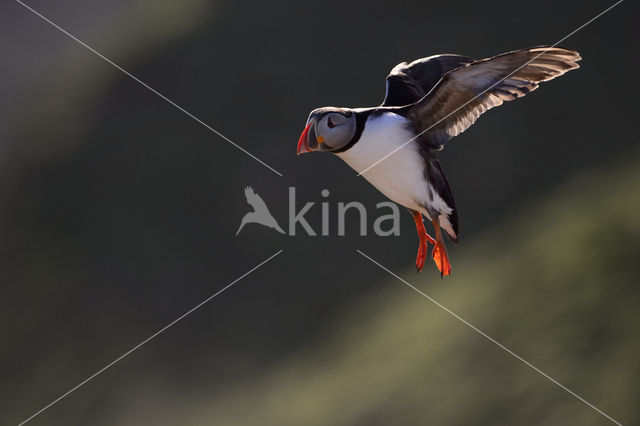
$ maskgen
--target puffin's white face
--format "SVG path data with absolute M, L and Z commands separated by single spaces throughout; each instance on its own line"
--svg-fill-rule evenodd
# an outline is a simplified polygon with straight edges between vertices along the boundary
M 297 148 L 297 154 L 315 151 L 333 151 L 341 148 L 348 144 L 354 136 L 356 132 L 356 121 L 355 114 L 350 110 L 345 108 L 325 107 L 312 111 L 307 121 L 305 128 L 300 137 Z

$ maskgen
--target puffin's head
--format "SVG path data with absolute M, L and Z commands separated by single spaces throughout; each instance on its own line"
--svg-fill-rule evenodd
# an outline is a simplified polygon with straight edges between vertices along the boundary
M 346 108 L 328 107 L 322 107 L 311 112 L 307 121 L 305 128 L 300 137 L 297 147 L 297 154 L 315 151 L 334 151 L 343 147 L 349 143 L 356 133 L 356 118 L 354 112 Z

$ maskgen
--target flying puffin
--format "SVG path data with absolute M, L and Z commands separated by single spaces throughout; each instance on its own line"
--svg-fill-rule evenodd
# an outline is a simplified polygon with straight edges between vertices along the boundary
M 386 79 L 386 95 L 381 106 L 366 108 L 322 107 L 311 112 L 297 145 L 297 154 L 315 151 L 327 151 L 337 155 L 387 197 L 410 211 L 415 221 L 420 242 L 416 262 L 417 272 L 421 271 L 426 260 L 428 243 L 434 245 L 432 257 L 442 276 L 450 275 L 451 267 L 441 233 L 441 227 L 453 243 L 458 242 L 458 214 L 448 181 L 434 152 L 441 150 L 448 141 L 471 126 L 481 114 L 494 107 L 523 96 L 536 89 L 540 82 L 547 81 L 579 67 L 577 63 L 581 58 L 578 52 L 553 46 L 539 46 L 510 52 L 485 59 L 477 60 L 464 56 L 448 54 L 431 56 L 395 66 Z M 423 224 L 423 215 L 433 223 L 435 239 L 428 235 Z

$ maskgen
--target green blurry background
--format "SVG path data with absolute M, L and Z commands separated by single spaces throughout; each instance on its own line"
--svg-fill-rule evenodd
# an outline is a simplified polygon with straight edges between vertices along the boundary
M 413 268 L 418 243 L 410 216 L 403 213 L 400 237 L 357 236 L 357 219 L 351 216 L 346 237 L 287 237 L 254 225 L 234 234 L 248 207 L 242 189 L 249 184 L 263 197 L 280 223 L 286 223 L 288 187 L 296 186 L 299 204 L 316 201 L 308 220 L 319 231 L 321 190 L 329 189 L 332 216 L 338 201 L 361 201 L 370 208 L 369 231 L 382 195 L 339 160 L 327 155 L 295 156 L 295 145 L 310 109 L 326 105 L 365 106 L 382 102 L 386 73 L 398 62 L 438 53 L 457 53 L 480 58 L 518 48 L 555 42 L 614 2 L 556 2 L 552 5 L 505 2 L 238 2 L 194 0 L 32 1 L 28 4 L 285 174 L 276 176 L 15 2 L 2 2 L 0 12 L 0 424 L 16 424 L 278 250 L 284 253 L 33 420 L 31 424 L 154 425 L 468 425 L 609 424 L 608 420 L 355 252 L 363 251 L 623 424 L 640 424 L 640 289 L 640 154 L 637 132 L 639 8 L 629 0 L 561 44 L 583 54 L 582 68 L 543 86 L 537 93 L 488 113 L 439 155 L 457 198 L 462 230 L 460 245 L 448 247 L 454 271 L 444 282 L 430 262 L 419 276 Z

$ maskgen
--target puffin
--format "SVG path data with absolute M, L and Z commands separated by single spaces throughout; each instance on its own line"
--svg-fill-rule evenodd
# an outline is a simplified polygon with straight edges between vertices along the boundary
M 452 54 L 435 55 L 396 65 L 386 78 L 386 92 L 382 105 L 364 108 L 324 107 L 313 110 L 309 115 L 297 145 L 297 154 L 319 151 L 333 153 L 339 157 L 389 199 L 407 208 L 415 221 L 419 242 L 416 264 L 417 273 L 422 270 L 426 261 L 429 243 L 433 246 L 431 256 L 442 277 L 450 275 L 452 266 L 443 240 L 442 229 L 454 244 L 458 244 L 459 222 L 453 195 L 445 173 L 434 153 L 443 149 L 447 142 L 470 127 L 483 113 L 506 102 L 519 98 L 537 89 L 538 85 L 579 67 L 580 55 L 576 51 L 554 46 L 537 46 L 508 52 L 492 57 L 478 60 L 464 56 Z M 430 221 L 434 229 L 435 238 L 426 233 L 423 216 Z

